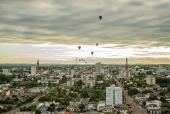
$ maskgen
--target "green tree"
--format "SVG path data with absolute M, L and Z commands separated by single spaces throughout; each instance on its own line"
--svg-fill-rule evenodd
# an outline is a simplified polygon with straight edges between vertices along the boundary
M 66 89 L 63 89 L 62 92 L 65 96 L 66 93 Z
M 164 95 L 168 92 L 164 90 L 162 90 L 161 92 L 160 90 L 160 95 L 162 96 L 166 96 Z
M 61 107 L 58 107 L 57 110 L 60 111 L 61 111 Z
M 37 105 L 35 104 L 30 105 L 27 109 L 27 110 L 31 111 L 32 109 L 36 109 Z
M 12 98 L 17 98 L 17 95 L 12 95 Z
M 117 114 L 120 114 L 122 112 L 118 111 L 117 110 Z
M 126 113 L 131 114 L 134 112 L 131 110 L 130 110 Z
M 143 106 L 146 106 L 146 101 L 144 101 L 142 102 Z
M 169 84 L 168 90 L 170 93 L 170 86 Z
M 128 94 L 132 96 L 133 95 L 137 94 L 139 91 L 135 88 L 131 88 L 128 90 Z
M 15 82 L 11 84 L 13 85 L 12 86 L 15 88 L 17 85 L 17 83 Z
M 166 100 L 166 98 L 164 97 L 162 97 L 160 98 L 161 102 L 165 102 Z
M 7 107 L 8 111 L 9 111 L 13 109 L 12 105 L 10 105 Z
M 20 107 L 20 111 L 26 111 L 27 109 L 25 105 L 24 107 Z
M 2 112 L 7 112 L 8 110 L 6 108 L 2 108 Z
M 87 92 L 88 91 L 84 91 L 81 93 L 81 97 L 86 98 L 90 97 L 89 96 Z
M 165 114 L 165 111 L 163 110 L 161 110 L 161 114 Z
M 55 101 L 57 98 L 57 96 L 52 96 L 51 99 L 51 101 Z
M 35 114 L 41 114 L 41 110 L 37 109 L 35 110 Z
M 80 104 L 79 107 L 82 111 L 85 107 L 85 105 L 84 104 Z
M 21 106 L 22 104 L 21 100 L 20 102 L 17 103 L 17 107 Z
M 150 96 L 148 99 L 148 101 L 157 100 L 158 99 L 157 96 Z

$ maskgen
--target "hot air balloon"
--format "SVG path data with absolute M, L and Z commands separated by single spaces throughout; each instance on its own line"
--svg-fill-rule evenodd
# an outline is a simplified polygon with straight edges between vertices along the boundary
M 102 16 L 99 16 L 100 21 L 102 18 Z
M 96 46 L 98 46 L 98 43 L 96 43 Z
M 79 51 L 81 48 L 81 46 L 78 46 Z
M 91 54 L 93 55 L 94 53 L 92 50 Z

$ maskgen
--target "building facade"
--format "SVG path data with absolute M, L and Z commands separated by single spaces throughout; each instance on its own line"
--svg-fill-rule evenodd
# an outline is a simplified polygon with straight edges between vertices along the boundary
M 9 75 L 9 70 L 7 69 L 1 69 L 3 70 L 3 74 L 8 75 Z
M 153 76 L 150 76 L 146 77 L 146 83 L 150 85 L 152 85 L 156 84 L 155 77 Z
M 118 104 L 116 105 L 120 104 L 118 105 L 122 104 L 122 88 L 118 87 L 115 87 L 115 85 L 111 85 L 110 87 L 106 87 L 106 105 L 111 105 Z
M 69 86 L 69 87 L 74 85 L 75 84 L 75 80 L 67 80 L 67 86 Z
M 83 81 L 87 81 L 88 79 L 88 75 L 86 74 L 82 74 L 81 77 L 82 82 Z
M 75 70 L 71 70 L 71 75 L 75 75 Z
M 101 75 L 101 62 L 97 63 L 96 64 L 96 75 Z
M 68 75 L 71 75 L 71 69 L 69 68 L 66 70 L 68 71 Z
M 36 73 L 36 66 L 31 66 L 31 75 L 35 75 Z
M 124 73 L 124 78 L 131 78 L 131 74 L 130 70 L 125 70 Z

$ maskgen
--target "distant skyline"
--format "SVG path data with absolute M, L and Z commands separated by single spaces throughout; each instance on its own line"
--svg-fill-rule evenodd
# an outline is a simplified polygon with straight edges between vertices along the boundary
M 129 64 L 170 64 L 170 17 L 169 13 L 170 9 L 170 0 L 156 0 L 152 1 L 142 0 L 121 0 L 117 1 L 107 0 L 101 0 L 95 1 L 87 0 L 83 1 L 75 0 L 31 0 L 27 1 L 19 0 L 1 0 L 0 9 L 0 63 L 35 63 L 38 58 L 41 63 L 50 63 L 73 64 L 75 63 L 75 57 L 86 59 L 88 63 L 93 64 L 97 62 L 101 62 L 104 64 L 125 64 L 125 57 L 129 58 Z M 77 50 L 79 45 L 82 47 L 81 50 Z M 100 15 L 102 15 L 102 20 L 98 19 Z M 93 50 L 94 56 L 90 55 Z M 99 46 L 94 45 L 99 42 Z

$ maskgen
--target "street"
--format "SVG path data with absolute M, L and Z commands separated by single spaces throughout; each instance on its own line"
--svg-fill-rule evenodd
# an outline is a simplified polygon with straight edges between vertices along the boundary
M 136 114 L 148 114 L 144 112 L 140 107 L 140 106 L 137 105 L 132 97 L 128 95 L 127 90 L 123 89 L 123 85 L 121 82 L 119 82 L 115 77 L 113 78 L 116 82 L 117 80 L 117 85 L 122 88 L 122 90 L 123 90 L 126 101 L 126 104 L 130 104 L 131 106 L 131 110 L 133 110 L 133 113 Z

